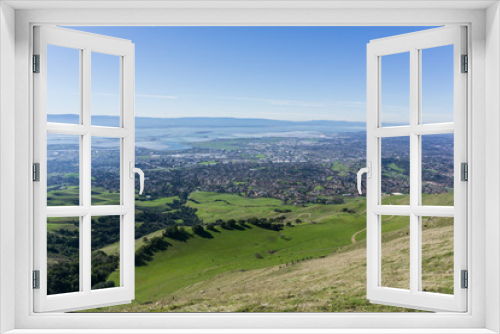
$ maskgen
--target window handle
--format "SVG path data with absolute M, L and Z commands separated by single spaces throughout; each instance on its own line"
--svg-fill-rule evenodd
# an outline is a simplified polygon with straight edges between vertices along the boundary
M 367 177 L 370 178 L 371 178 L 371 162 L 367 162 L 367 167 L 361 168 L 357 173 L 357 188 L 360 195 L 362 195 L 362 191 L 361 189 L 362 183 L 362 174 L 367 173 Z
M 134 179 L 135 175 L 135 173 L 139 174 L 140 180 L 140 188 L 139 195 L 141 195 L 143 194 L 144 186 L 144 172 L 139 168 L 134 167 L 134 163 L 132 162 L 131 161 L 129 165 L 130 177 L 132 179 Z

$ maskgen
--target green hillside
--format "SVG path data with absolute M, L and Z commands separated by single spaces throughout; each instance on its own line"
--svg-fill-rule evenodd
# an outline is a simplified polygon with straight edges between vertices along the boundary
M 324 256 L 341 247 L 350 244 L 352 234 L 365 227 L 364 214 L 343 212 L 343 208 L 357 209 L 363 205 L 361 200 L 353 200 L 350 204 L 328 207 L 320 205 L 303 209 L 298 213 L 283 214 L 293 218 L 301 216 L 305 218 L 304 212 L 316 210 L 317 221 L 313 223 L 305 223 L 286 227 L 281 231 L 274 231 L 247 224 L 239 229 L 227 230 L 217 227 L 212 231 L 207 231 L 211 237 L 205 238 L 192 234 L 191 238 L 184 242 L 166 238 L 171 245 L 168 250 L 157 254 L 152 262 L 145 266 L 136 268 L 136 298 L 139 303 L 151 302 L 160 297 L 192 284 L 209 279 L 219 274 L 234 271 L 256 269 L 305 260 L 307 258 Z M 232 213 L 228 218 L 246 217 L 248 211 L 242 210 L 240 216 L 232 215 L 242 206 L 231 206 L 226 209 Z M 260 207 L 261 211 L 269 199 L 265 199 Z M 117 271 L 108 279 L 116 280 Z M 143 240 L 137 240 L 137 247 L 143 244 Z M 200 209 L 199 214 L 204 217 L 205 212 Z M 323 211 L 327 211 L 328 215 L 321 217 Z M 114 252 L 109 246 L 105 251 Z M 149 238 L 160 234 L 154 232 Z M 227 199 L 232 195 L 221 195 Z M 272 211 L 268 215 L 277 216 Z M 220 212 L 222 218 L 225 212 Z
M 190 237 L 183 241 L 165 238 L 170 245 L 167 250 L 156 253 L 152 261 L 145 266 L 136 267 L 136 300 L 130 305 L 99 309 L 105 312 L 224 311 L 404 311 L 404 309 L 371 305 L 364 299 L 366 218 L 364 197 L 347 198 L 345 204 L 333 205 L 311 205 L 303 207 L 283 206 L 277 200 L 265 198 L 251 199 L 236 195 L 196 192 L 190 195 L 188 205 L 198 209 L 197 214 L 210 224 L 218 219 L 247 219 L 253 217 L 275 218 L 282 215 L 291 224 L 280 231 L 274 231 L 246 223 L 230 230 L 217 226 L 200 237 L 187 228 Z M 423 240 L 424 246 L 423 254 L 428 254 L 423 264 L 428 291 L 449 293 L 452 286 L 452 220 L 446 218 L 432 219 L 427 217 L 425 225 L 428 241 Z M 383 232 L 384 248 L 389 250 L 383 263 L 383 273 L 388 272 L 394 279 L 385 282 L 394 286 L 407 280 L 409 273 L 403 260 L 409 234 L 407 217 L 383 216 Z M 452 194 L 426 196 L 437 205 L 448 205 L 452 200 Z M 382 203 L 396 205 L 407 201 L 407 195 L 385 197 Z M 118 245 L 111 245 L 101 249 L 109 254 L 117 253 Z M 109 280 L 118 281 L 118 270 L 109 276 Z M 142 237 L 136 241 L 136 249 L 146 243 Z M 310 296 L 305 295 L 312 288 L 320 289 Z M 146 237 L 161 236 L 161 230 Z

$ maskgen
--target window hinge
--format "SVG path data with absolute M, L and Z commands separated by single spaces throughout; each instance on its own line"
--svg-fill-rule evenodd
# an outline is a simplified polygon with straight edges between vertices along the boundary
M 468 55 L 462 54 L 461 57 L 461 73 L 468 73 Z
M 40 55 L 36 54 L 34 54 L 33 57 L 33 73 L 40 73 Z
M 33 286 L 32 284 L 33 289 L 40 289 L 40 271 L 38 270 L 34 270 L 33 273 L 33 278 L 32 276 L 33 282 Z
M 33 171 L 32 169 L 33 177 L 33 181 L 38 182 L 40 181 L 40 164 L 38 163 L 34 163 L 33 166 Z
M 468 181 L 468 164 L 466 163 L 461 163 L 461 181 Z
M 467 289 L 468 287 L 468 271 L 466 270 L 461 270 L 461 288 L 463 289 Z

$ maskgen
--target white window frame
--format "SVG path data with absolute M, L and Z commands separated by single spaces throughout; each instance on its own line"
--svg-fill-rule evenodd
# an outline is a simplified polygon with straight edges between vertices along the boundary
M 367 45 L 367 160 L 371 175 L 367 181 L 367 298 L 374 303 L 401 306 L 411 305 L 417 309 L 464 312 L 467 308 L 467 290 L 461 287 L 461 270 L 467 270 L 467 238 L 466 234 L 467 220 L 467 182 L 461 180 L 461 163 L 467 163 L 467 132 L 466 127 L 467 105 L 467 73 L 461 73 L 461 56 L 467 54 L 466 26 L 448 26 L 373 40 Z M 454 221 L 453 235 L 454 261 L 453 279 L 454 293 L 450 295 L 422 291 L 422 231 L 421 220 L 423 216 L 453 217 Z M 453 45 L 453 67 L 454 113 L 453 122 L 428 124 L 422 124 L 422 50 L 446 45 Z M 422 206 L 421 165 L 422 161 L 422 135 L 454 133 L 454 206 Z M 406 290 L 381 285 L 382 272 L 382 244 L 381 215 L 407 216 L 409 220 L 409 285 Z M 384 56 L 403 53 L 409 52 L 409 124 L 400 126 L 382 126 L 383 111 L 381 101 L 383 68 L 382 61 Z M 382 205 L 381 169 L 382 141 L 391 137 L 407 137 L 409 141 L 410 185 L 410 205 Z
M 0 4 L 0 97 L 0 181 L 4 182 L 0 190 L 0 291 L 2 298 L 0 305 L 1 332 L 16 328 L 13 333 L 35 333 L 49 329 L 53 332 L 76 333 L 78 329 L 88 329 L 87 333 L 103 333 L 114 328 L 117 332 L 144 333 L 147 328 L 161 332 L 249 332 L 299 332 L 332 333 L 347 329 L 352 333 L 390 332 L 395 333 L 415 332 L 430 333 L 485 333 L 500 332 L 500 268 L 499 257 L 500 231 L 498 222 L 500 218 L 500 176 L 498 172 L 500 161 L 500 137 L 498 133 L 500 101 L 500 14 L 497 1 L 437 1 L 429 2 L 407 1 L 390 2 L 380 1 L 361 2 L 353 1 L 312 2 L 300 1 L 239 2 L 231 5 L 213 1 L 183 4 L 176 2 L 116 2 L 111 1 L 54 2 L 8 1 Z M 470 199 L 468 213 L 470 242 L 468 246 L 470 281 L 468 292 L 469 308 L 467 313 L 403 314 L 348 314 L 300 313 L 284 314 L 34 314 L 31 285 L 32 205 L 31 161 L 32 153 L 32 76 L 30 70 L 32 47 L 32 27 L 36 24 L 80 25 L 355 25 L 425 25 L 466 24 L 469 29 L 469 51 L 471 75 L 468 76 L 469 131 L 470 175 L 468 195 Z M 118 8 L 121 6 L 142 6 L 143 10 Z M 11 200 L 12 190 L 3 185 L 15 186 L 15 198 Z M 26 8 L 14 11 L 9 5 Z M 115 10 L 102 9 L 107 6 Z
M 34 162 L 39 163 L 39 181 L 33 185 L 34 221 L 34 269 L 39 270 L 40 276 L 39 289 L 34 289 L 34 312 L 68 311 L 128 303 L 135 297 L 134 247 L 135 219 L 135 202 L 134 180 L 129 175 L 134 175 L 135 157 L 134 79 L 134 45 L 131 41 L 57 27 L 35 26 L 34 31 L 34 52 L 40 56 L 39 73 L 33 77 L 34 87 Z M 80 61 L 80 103 L 79 124 L 52 123 L 47 121 L 47 44 L 78 50 Z M 76 292 L 47 295 L 47 226 L 46 219 L 50 217 L 79 217 L 79 277 L 80 289 Z M 79 139 L 79 167 L 80 203 L 76 206 L 47 206 L 47 137 L 48 133 L 72 135 Z M 120 216 L 120 248 L 119 255 L 120 283 L 117 287 L 95 290 L 91 289 L 91 221 L 93 216 Z M 120 93 L 119 99 L 120 121 L 119 127 L 96 126 L 91 124 L 91 64 L 93 52 L 112 55 L 119 59 L 120 72 L 118 77 Z M 91 205 L 91 160 L 92 140 L 94 136 L 119 139 L 120 205 Z

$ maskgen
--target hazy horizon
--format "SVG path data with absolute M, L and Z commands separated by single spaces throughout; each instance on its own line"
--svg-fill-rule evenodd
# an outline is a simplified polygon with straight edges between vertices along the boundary
M 301 122 L 316 122 L 320 121 L 333 122 L 358 123 L 362 123 L 366 124 L 366 121 L 351 121 L 343 119 L 325 119 L 303 120 L 297 120 L 277 119 L 273 118 L 253 117 L 246 116 L 244 117 L 218 116 L 178 116 L 174 117 L 168 116 L 137 116 L 136 114 L 135 119 L 224 119 L 247 120 L 264 120 L 286 122 L 300 123 Z M 72 117 L 76 118 L 80 115 L 64 113 L 59 114 L 48 114 L 48 118 L 67 117 Z M 94 115 L 91 117 L 100 117 L 104 118 L 108 117 L 113 118 L 118 118 L 118 115 L 107 115 L 104 114 L 100 115 Z M 48 119 L 49 123 L 52 120 Z

